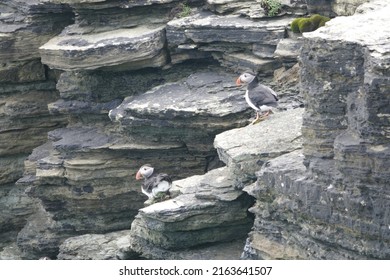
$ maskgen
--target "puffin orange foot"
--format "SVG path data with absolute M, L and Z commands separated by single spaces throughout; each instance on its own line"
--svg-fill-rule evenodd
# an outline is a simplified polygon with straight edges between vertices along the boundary
M 263 121 L 267 118 L 265 117 L 261 117 L 259 118 L 258 118 L 251 122 L 253 123 L 250 124 L 254 125 Z
M 253 125 L 263 121 L 266 119 L 267 119 L 268 115 L 269 114 L 262 114 L 264 115 L 257 114 L 257 116 L 255 120 L 254 121 L 253 120 L 251 124 Z

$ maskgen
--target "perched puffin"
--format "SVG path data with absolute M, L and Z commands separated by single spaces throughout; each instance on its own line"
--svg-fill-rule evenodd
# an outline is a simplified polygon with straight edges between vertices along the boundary
M 247 89 L 245 95 L 245 99 L 249 106 L 255 110 L 257 114 L 256 119 L 251 123 L 254 124 L 260 121 L 272 113 L 272 109 L 278 106 L 278 98 L 276 93 L 270 88 L 264 85 L 260 84 L 256 76 L 253 72 L 248 71 L 240 75 L 236 81 L 236 86 L 247 85 Z
M 157 173 L 153 167 L 149 164 L 145 164 L 140 168 L 136 174 L 136 180 L 144 179 L 141 189 L 143 193 L 149 197 L 149 200 L 144 204 L 148 204 L 153 202 L 155 198 L 162 198 L 169 194 L 169 190 L 172 185 L 172 181 L 169 175 L 162 173 Z

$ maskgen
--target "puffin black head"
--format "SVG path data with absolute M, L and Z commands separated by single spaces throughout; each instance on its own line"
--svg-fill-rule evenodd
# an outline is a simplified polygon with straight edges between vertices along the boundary
M 254 72 L 250 71 L 246 71 L 240 75 L 236 81 L 236 85 L 239 86 L 243 85 L 247 85 L 256 79 L 256 74 Z
M 141 167 L 138 171 L 136 175 L 136 180 L 141 180 L 141 179 L 150 177 L 153 173 L 154 172 L 154 168 L 149 164 L 146 164 L 142 166 Z

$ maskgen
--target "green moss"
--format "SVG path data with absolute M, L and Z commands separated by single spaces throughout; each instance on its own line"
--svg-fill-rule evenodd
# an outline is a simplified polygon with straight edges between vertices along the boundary
M 298 25 L 302 18 L 297 18 L 293 20 L 290 26 L 291 26 L 291 30 L 295 33 L 300 33 L 299 27 Z
M 329 17 L 328 19 L 324 19 L 320 21 L 318 27 L 325 26 L 325 23 L 330 20 Z
M 323 26 L 325 23 L 326 22 L 330 20 L 330 18 L 323 16 L 322 16 L 318 14 L 315 14 L 311 16 L 310 19 L 313 23 L 315 27 L 316 25 L 316 30 L 319 27 Z
M 322 26 L 324 26 L 326 22 L 330 20 L 330 18 L 316 14 L 315 14 L 308 18 L 298 18 L 294 19 L 290 26 L 292 31 L 295 33 L 311 32 Z
M 300 20 L 298 24 L 299 30 L 301 33 L 306 32 L 310 32 L 314 30 L 314 26 L 312 22 L 309 18 L 304 18 Z

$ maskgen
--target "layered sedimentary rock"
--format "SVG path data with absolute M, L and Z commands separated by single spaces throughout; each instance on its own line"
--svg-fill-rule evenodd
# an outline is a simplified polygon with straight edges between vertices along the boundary
M 244 16 L 253 19 L 260 19 L 270 17 L 266 8 L 262 5 L 261 1 L 253 0 L 247 0 L 243 1 L 235 0 L 207 0 L 208 9 L 216 13 L 221 14 L 231 13 L 231 14 Z M 304 14 L 307 12 L 306 7 L 306 1 L 302 0 L 282 0 L 278 2 L 280 2 L 281 6 L 281 10 L 278 14 L 279 16 L 292 13 L 297 14 Z
M 40 54 L 49 67 L 66 71 L 59 76 L 57 86 L 60 96 L 45 104 L 51 113 L 58 118 L 66 117 L 69 122 L 68 127 L 60 129 L 53 128 L 49 134 L 43 133 L 44 138 L 49 138 L 49 142 L 35 149 L 26 162 L 24 176 L 17 183 L 30 197 L 38 198 L 42 205 L 38 215 L 33 216 L 17 237 L 18 245 L 25 253 L 25 258 L 35 258 L 43 256 L 56 257 L 60 243 L 65 239 L 72 236 L 87 233 L 102 233 L 119 230 L 128 229 L 134 216 L 145 200 L 133 178 L 135 172 L 145 161 L 158 166 L 158 158 L 177 159 L 189 154 L 182 143 L 156 143 L 152 141 L 135 142 L 132 138 L 119 133 L 108 117 L 108 112 L 120 104 L 124 97 L 138 94 L 166 81 L 175 81 L 186 75 L 196 64 L 177 72 L 168 70 L 164 73 L 159 69 L 152 70 L 147 68 L 163 66 L 166 58 L 164 52 L 165 37 L 161 24 L 167 21 L 174 1 L 165 1 L 161 3 L 145 1 L 124 5 L 123 1 L 54 1 L 52 2 L 70 4 L 73 11 L 77 14 L 75 23 L 64 29 L 62 33 L 45 44 L 40 49 Z M 197 172 L 191 167 L 208 160 L 189 155 L 187 163 L 189 173 L 183 172 L 183 176 Z M 162 4 L 160 10 L 153 6 L 157 12 L 149 17 L 144 16 L 153 4 Z M 177 162 L 173 161 L 171 167 Z
M 210 171 L 203 175 L 197 175 L 182 180 L 174 181 L 171 191 L 172 199 L 141 209 L 132 224 L 130 235 L 131 239 L 131 245 L 128 252 L 137 253 L 143 257 L 155 259 L 180 259 L 190 255 L 182 251 L 194 251 L 200 245 L 233 240 L 239 240 L 247 234 L 252 224 L 252 218 L 247 211 L 254 201 L 241 190 L 243 184 L 251 183 L 255 177 L 255 171 L 259 169 L 262 163 L 279 155 L 301 148 L 300 137 L 300 129 L 302 121 L 303 109 L 296 109 L 276 114 L 269 119 L 258 125 L 251 125 L 241 128 L 230 130 L 217 135 L 214 143 L 219 153 L 220 158 L 228 166 Z M 263 148 L 259 148 L 259 139 L 272 129 L 275 130 L 267 135 L 269 139 Z M 285 124 L 291 129 L 289 134 L 280 132 L 286 131 Z M 280 145 L 272 149 L 276 142 Z
M 264 75 L 269 74 L 278 67 L 278 63 L 272 60 L 274 51 L 279 40 L 285 37 L 286 28 L 292 19 L 288 17 L 285 17 L 271 21 L 254 21 L 234 15 L 222 16 L 207 12 L 201 12 L 191 16 L 170 21 L 167 26 L 167 36 L 168 44 L 173 64 L 191 58 L 203 58 L 208 56 L 212 56 L 221 62 L 221 64 L 236 70 L 241 70 L 249 68 L 257 71 Z
M 114 260 L 121 259 L 119 260 L 137 259 L 140 257 L 138 253 L 134 252 L 131 248 L 130 230 L 125 230 L 104 234 L 87 234 L 69 238 L 62 243 L 59 249 L 58 259 L 65 260 Z M 232 260 L 239 259 L 246 240 L 239 239 L 227 242 L 211 244 L 197 248 L 188 248 L 170 253 L 169 258 L 175 259 L 192 260 Z M 11 259 L 16 255 L 20 254 L 17 247 L 14 243 L 13 246 L 8 246 L 1 255 L 0 253 L 0 259 Z
M 178 191 L 179 195 L 172 199 L 149 206 L 140 210 L 133 223 L 130 235 L 131 239 L 130 251 L 135 251 L 143 257 L 155 259 L 176 259 L 181 257 L 180 251 L 186 249 L 209 243 L 223 242 L 240 239 L 246 235 L 252 224 L 252 220 L 247 211 L 248 207 L 253 203 L 252 199 L 241 191 L 234 188 L 232 174 L 224 167 L 209 172 L 203 176 L 198 175 L 174 182 L 173 193 Z
M 264 163 L 273 158 L 278 156 L 301 148 L 302 146 L 301 130 L 303 109 L 295 109 L 282 112 L 278 112 L 265 121 L 257 125 L 240 128 L 227 131 L 216 136 L 214 144 L 218 152 L 219 157 L 228 167 L 231 173 L 235 175 L 236 187 L 242 188 L 245 184 L 256 179 L 255 172 L 259 170 Z
M 264 165 L 257 182 L 244 189 L 258 201 L 251 211 L 256 217 L 254 228 L 246 244 L 244 258 L 356 258 L 364 254 L 369 257 L 387 257 L 384 247 L 388 234 L 384 225 L 388 223 L 386 191 L 388 152 L 388 113 L 382 103 L 388 86 L 380 74 L 387 72 L 386 47 L 366 40 L 365 26 L 341 20 L 338 24 L 357 32 L 348 42 L 331 22 L 333 42 L 319 29 L 311 40 L 286 39 L 292 17 L 306 13 L 306 2 L 310 11 L 332 14 L 330 1 L 283 1 L 282 12 L 275 18 L 270 18 L 257 1 L 215 0 L 203 1 L 147 0 L 133 1 L 111 0 L 7 0 L 0 3 L 2 31 L 0 59 L 6 61 L 0 68 L 0 122 L 5 129 L 0 134 L 1 197 L 0 201 L 2 237 L 17 236 L 18 251 L 9 245 L 1 256 L 8 259 L 13 252 L 32 259 L 46 256 L 65 259 L 166 258 L 221 258 L 221 241 L 235 252 L 250 229 L 253 219 L 247 212 L 254 200 L 240 188 L 255 181 L 257 171 Z M 302 109 L 279 112 L 259 125 L 237 129 L 218 135 L 213 148 L 214 137 L 221 132 L 246 125 L 253 113 L 243 99 L 244 89 L 234 88 L 235 75 L 228 72 L 250 68 L 263 76 L 270 76 L 277 67 L 277 84 L 271 85 L 280 92 L 280 107 L 284 110 L 302 106 L 296 95 L 297 55 L 302 43 L 302 92 L 306 94 L 308 107 L 304 120 L 304 152 L 300 151 L 302 139 L 300 132 Z M 134 180 L 135 171 L 147 161 L 176 180 L 172 200 L 144 208 L 140 184 Z M 227 167 L 196 176 L 221 165 L 215 147 Z M 205 253 L 199 246 L 218 242 Z M 339 68 L 334 68 L 335 57 L 344 57 Z M 376 35 L 387 39 L 386 32 L 380 28 Z M 24 174 L 15 188 L 13 182 L 22 176 L 23 163 Z M 366 234 L 373 239 L 359 241 Z M 348 1 L 333 1 L 341 6 Z M 303 216 L 294 211 L 302 208 Z M 318 220 L 329 225 L 320 227 Z M 353 238 L 346 234 L 351 229 Z M 361 21 L 373 20 L 368 16 Z
M 23 0 L 4 0 L 1 5 L 2 14 L 1 15 L 1 50 L 0 59 L 11 62 L 32 60 L 41 58 L 38 50 L 40 46 L 59 33 L 67 25 L 71 23 L 71 11 L 67 6 L 51 4 L 43 0 L 35 0 L 31 1 Z
M 390 255 L 389 247 L 390 237 L 388 208 L 389 204 L 388 183 L 390 179 L 389 174 L 389 93 L 390 85 L 389 74 L 389 31 L 386 27 L 389 23 L 388 15 L 390 7 L 388 1 L 373 1 L 358 8 L 354 16 L 337 18 L 318 31 L 306 34 L 301 55 L 301 82 L 307 105 L 303 121 L 303 151 L 291 153 L 275 159 L 266 164 L 259 173 L 257 184 L 246 189 L 249 193 L 257 198 L 256 206 L 251 209 L 256 215 L 254 230 L 250 235 L 245 249 L 244 258 L 257 259 L 280 258 L 329 259 L 388 259 Z M 374 34 L 369 26 L 377 26 Z
M 61 244 L 60 248 L 60 252 L 58 255 L 58 259 L 63 260 L 106 260 L 127 259 L 131 256 L 121 253 L 128 248 L 130 241 L 129 230 L 124 230 L 122 231 L 118 231 L 106 234 L 88 234 L 70 238 Z
M 1 237 L 0 248 L 14 237 L 17 231 L 23 227 L 27 219 L 36 209 L 36 201 L 29 198 L 24 194 L 24 188 L 14 186 L 15 181 L 19 179 L 23 173 L 23 162 L 32 149 L 46 141 L 46 133 L 51 130 L 65 125 L 66 121 L 62 116 L 51 117 L 46 104 L 57 99 L 59 95 L 55 87 L 56 76 L 47 70 L 41 62 L 38 49 L 40 45 L 59 33 L 65 26 L 71 23 L 71 14 L 69 9 L 64 6 L 50 4 L 44 1 L 38 1 L 5 0 L 0 5 L 0 211 L 0 233 Z
M 348 16 L 353 15 L 358 6 L 364 3 L 369 2 L 368 0 L 315 0 L 306 0 L 309 13 L 318 13 L 322 14 L 326 16 Z
M 369 1 L 365 0 L 333 0 L 332 5 L 332 10 L 338 15 L 342 16 L 346 16 L 353 15 L 358 7 L 359 6 L 364 3 Z
M 206 71 L 205 72 L 195 73 L 183 80 L 176 83 L 165 84 L 136 97 L 126 98 L 122 104 L 110 112 L 110 118 L 114 121 L 119 122 L 122 129 L 140 141 L 146 137 L 165 143 L 175 143 L 184 145 L 190 153 L 204 157 L 213 154 L 212 143 L 216 134 L 229 129 L 247 124 L 248 109 L 243 96 L 243 92 L 234 85 L 234 75 Z
M 89 70 L 121 64 L 131 63 L 128 68 L 135 68 L 138 63 L 138 68 L 153 67 L 158 67 L 166 64 L 166 55 L 163 50 L 165 39 L 163 26 L 155 28 L 136 27 L 129 29 L 117 29 L 114 31 L 101 32 L 97 34 L 77 35 L 79 34 L 66 35 L 55 37 L 44 45 L 40 47 L 42 54 L 42 62 L 52 68 L 64 70 Z
M 248 122 L 249 112 L 242 95 L 242 90 L 235 88 L 234 76 L 207 71 L 193 74 L 181 81 L 156 87 L 145 93 L 126 98 L 120 106 L 110 111 L 110 116 L 118 125 L 109 123 L 108 109 L 118 104 L 112 100 L 105 102 L 106 96 L 96 100 L 88 100 L 87 95 L 79 95 L 81 100 L 74 100 L 74 95 L 67 96 L 64 83 L 59 83 L 63 96 L 67 98 L 50 104 L 49 108 L 54 112 L 74 115 L 73 121 L 78 121 L 69 127 L 51 131 L 48 135 L 50 142 L 35 150 L 26 164 L 25 177 L 18 182 L 29 188 L 29 195 L 40 199 L 45 210 L 53 221 L 47 230 L 56 238 L 52 241 L 58 244 L 67 237 L 85 233 L 102 233 L 130 228 L 131 221 L 143 204 L 146 199 L 140 192 L 140 183 L 135 181 L 134 175 L 141 165 L 149 163 L 169 174 L 175 179 L 201 173 L 219 165 L 212 143 L 215 135 L 224 130 L 244 125 Z M 27 251 L 35 246 L 30 234 L 32 230 L 20 232 L 18 239 L 19 246 Z M 94 87 L 94 83 L 86 83 L 85 87 L 78 87 L 78 92 L 88 92 L 88 88 Z M 80 81 L 94 81 L 94 75 L 82 75 Z M 46 252 L 42 244 L 42 255 L 51 255 L 55 252 L 49 248 Z M 60 80 L 70 77 L 73 82 L 76 76 L 68 73 L 62 75 Z M 110 82 L 121 88 L 121 84 L 115 84 L 115 80 Z M 164 77 L 155 73 L 155 77 Z M 100 92 L 104 95 L 104 86 Z M 117 77 L 118 81 L 127 82 Z

